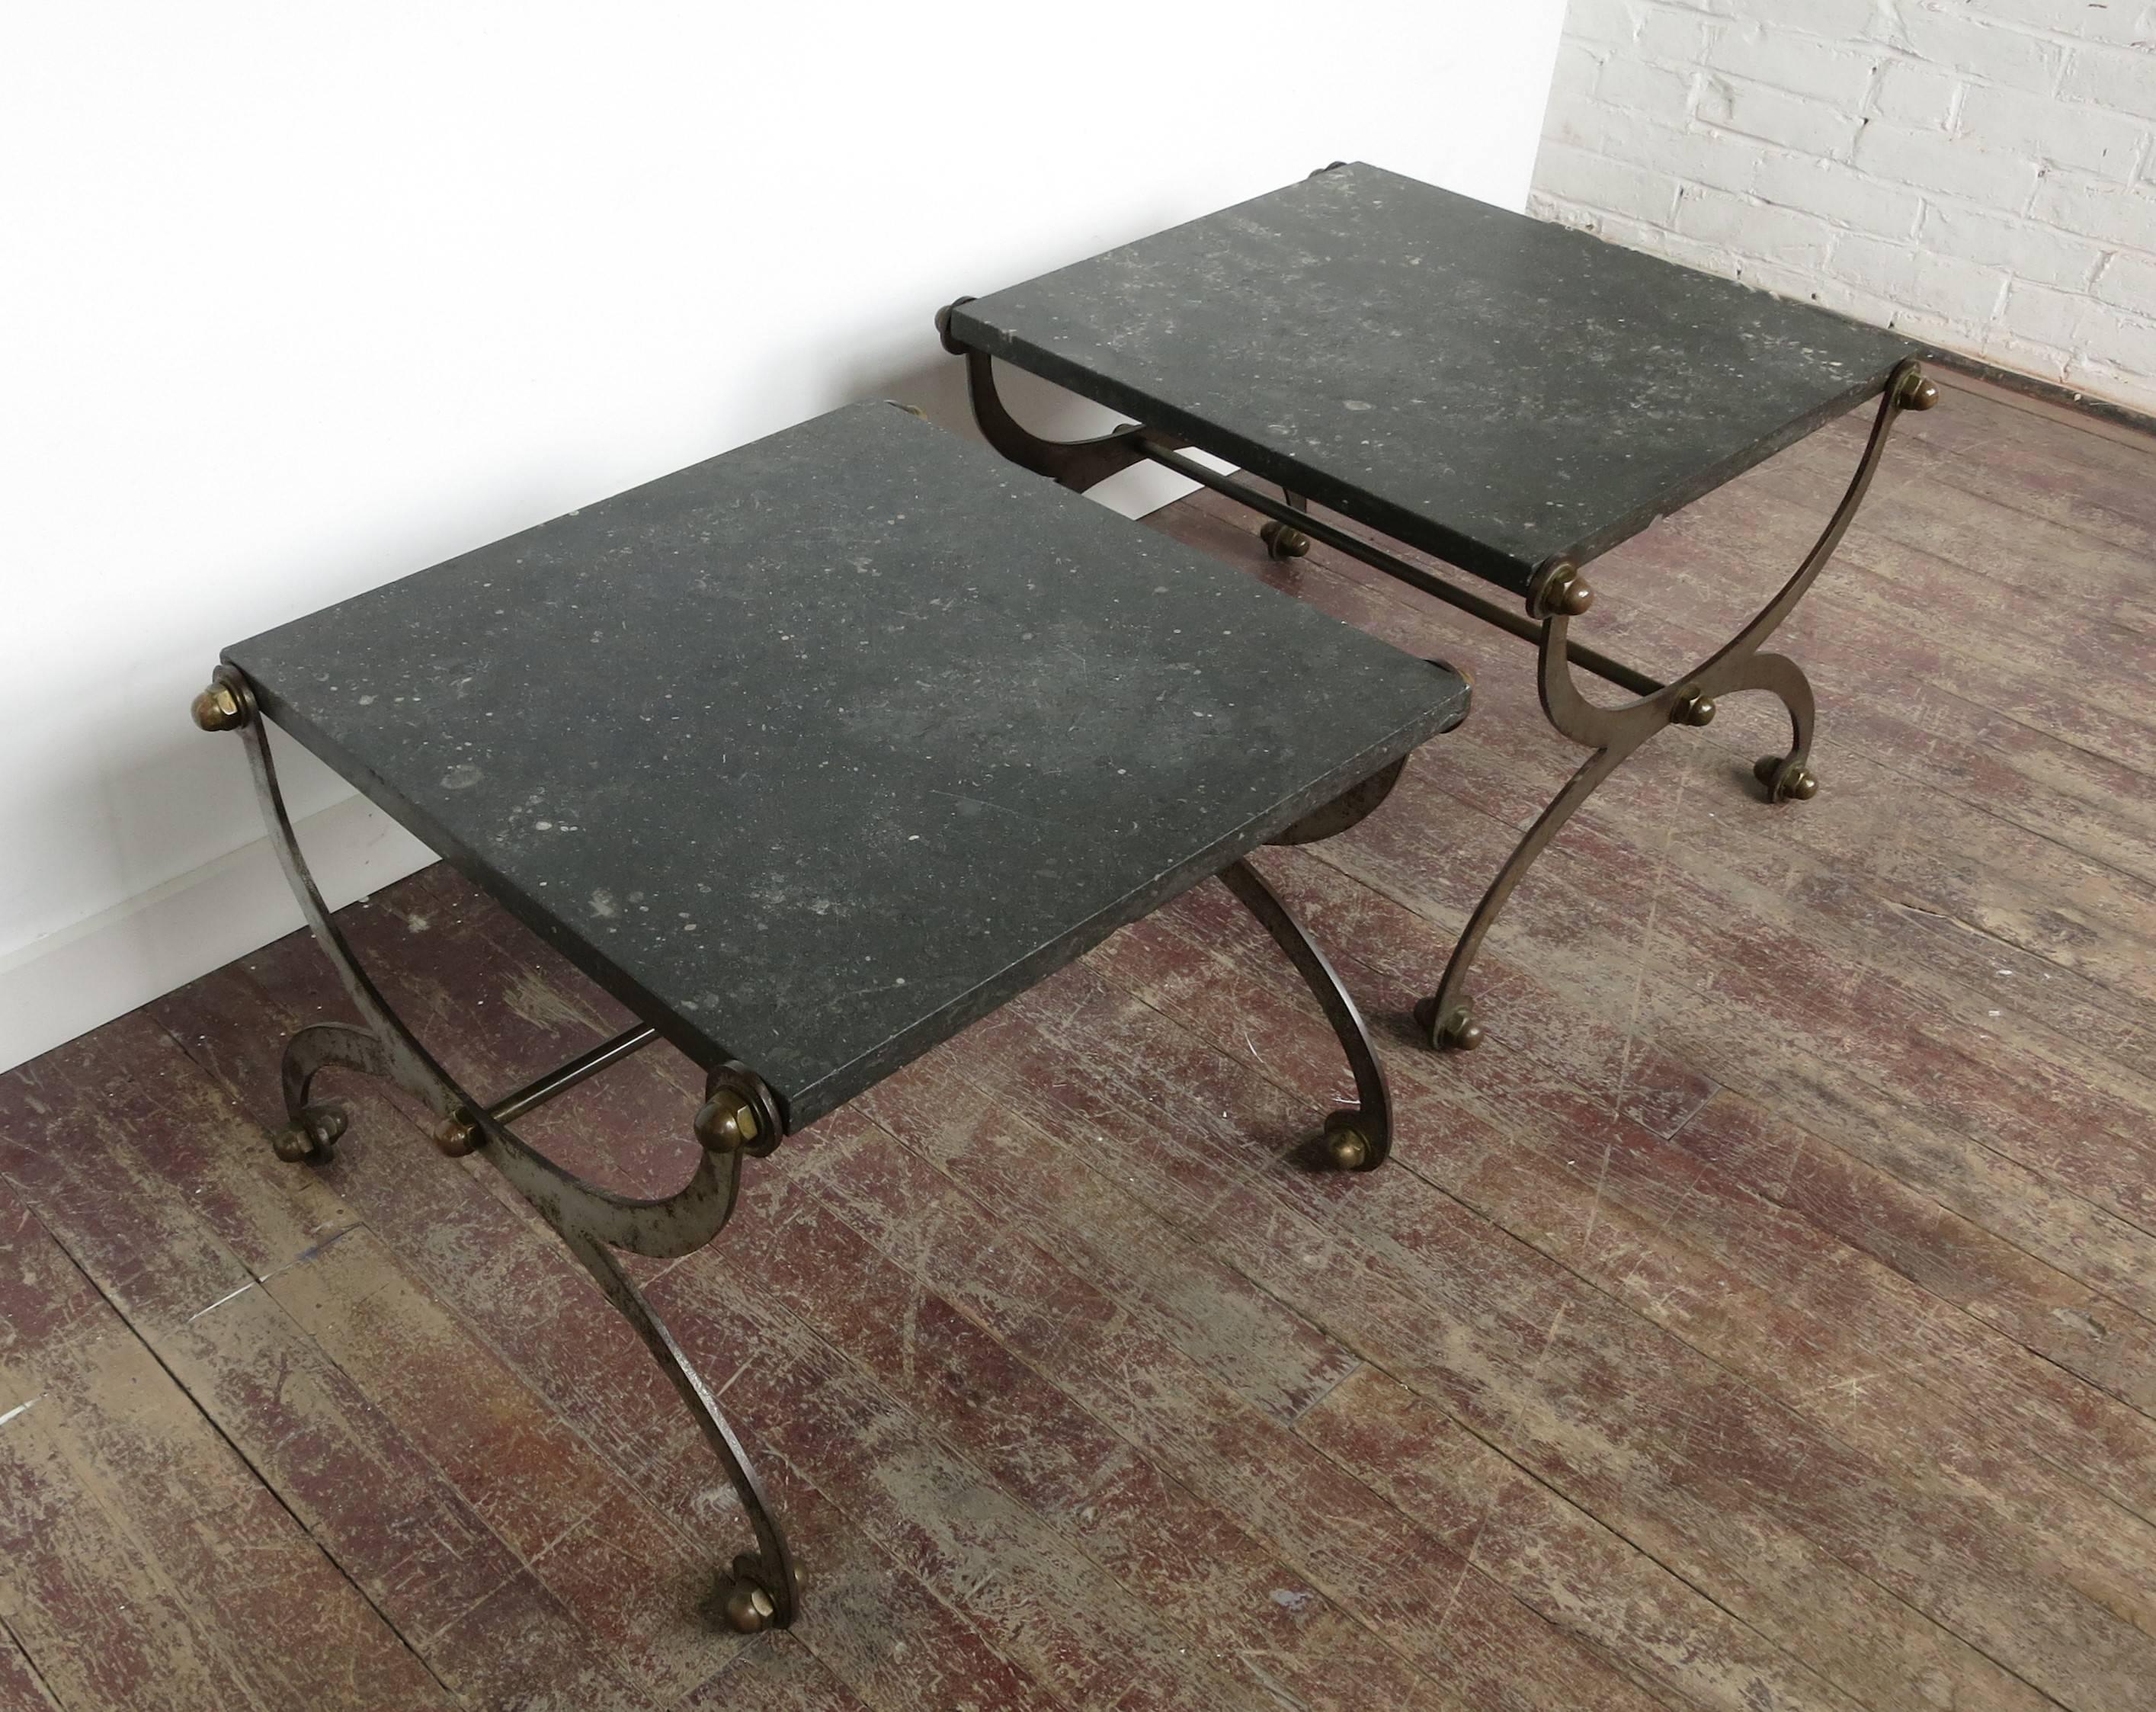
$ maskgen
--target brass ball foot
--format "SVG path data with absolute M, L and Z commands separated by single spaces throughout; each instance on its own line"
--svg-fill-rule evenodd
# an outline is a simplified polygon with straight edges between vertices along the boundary
M 1311 549 L 1311 539 L 1301 531 L 1274 520 L 1264 525 L 1259 532 L 1260 540 L 1265 544 L 1270 557 L 1276 562 L 1306 557 Z
M 1818 793 L 1819 781 L 1797 758 L 1769 755 L 1760 758 L 1755 764 L 1754 776 L 1767 791 L 1769 801 L 1809 801 Z
M 1445 1050 L 1471 1051 L 1481 1046 L 1486 1033 L 1473 1015 L 1471 1001 L 1461 1000 L 1440 1019 L 1436 1010 L 1436 997 L 1433 995 L 1418 1003 L 1414 1015 L 1418 1024 L 1429 1033 L 1433 1047 Z
M 1371 1155 L 1371 1149 L 1367 1138 L 1353 1124 L 1334 1127 L 1329 1124 L 1325 1139 L 1327 1157 L 1332 1169 L 1345 1173 L 1367 1169 Z
M 432 1138 L 438 1149 L 444 1156 L 455 1158 L 466 1156 L 477 1149 L 481 1140 L 477 1125 L 463 1117 L 443 1119 L 432 1131 Z
M 769 1627 L 776 1609 L 765 1590 L 752 1582 L 738 1581 L 723 1602 L 728 1624 L 744 1635 L 759 1632 Z
M 1322 1136 L 1325 1164 L 1332 1170 L 1342 1172 L 1359 1172 L 1373 1170 L 1383 1162 L 1383 1153 L 1374 1142 L 1362 1113 L 1357 1109 L 1335 1111 L 1326 1120 Z
M 721 1579 L 720 1589 L 720 1608 L 728 1625 L 742 1634 L 756 1634 L 778 1624 L 778 1605 L 757 1576 L 762 1566 L 758 1557 L 746 1554 L 735 1560 L 730 1576 Z

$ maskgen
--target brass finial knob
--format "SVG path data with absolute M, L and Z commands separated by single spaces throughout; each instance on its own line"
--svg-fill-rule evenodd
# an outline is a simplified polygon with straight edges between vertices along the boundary
M 1672 712 L 1673 722 L 1692 727 L 1704 727 L 1712 722 L 1717 712 L 1716 703 L 1712 698 L 1695 691 L 1675 704 Z
M 1529 604 L 1530 616 L 1543 619 L 1558 614 L 1577 618 L 1590 609 L 1595 596 L 1575 564 L 1565 560 L 1551 566 L 1535 582 Z
M 700 1109 L 693 1123 L 694 1132 L 703 1146 L 712 1152 L 732 1152 L 755 1142 L 762 1132 L 754 1106 L 744 1095 L 731 1088 L 722 1088 L 711 1095 Z
M 948 305 L 937 311 L 934 318 L 935 327 L 943 348 L 952 355 L 968 355 L 968 347 L 957 341 L 952 331 L 952 317 L 956 310 L 976 300 L 972 295 L 959 296 Z
M 1936 405 L 1940 396 L 1938 385 L 1917 368 L 1912 368 L 1905 373 L 1900 384 L 1900 403 L 1904 409 L 1914 411 L 1928 410 Z
M 218 681 L 194 697 L 190 712 L 195 723 L 205 732 L 217 733 L 237 728 L 246 722 L 247 711 L 234 690 L 227 684 Z

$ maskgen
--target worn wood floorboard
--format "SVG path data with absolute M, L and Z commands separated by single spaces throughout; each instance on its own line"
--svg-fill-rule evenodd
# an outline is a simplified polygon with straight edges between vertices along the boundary
M 6 1712 L 54 1712 L 58 1704 L 11 1634 L 0 1627 L 0 1707 Z
M 709 1589 L 711 1568 L 747 1544 L 735 1503 L 658 1371 L 560 1247 L 493 1190 L 492 1173 L 447 1166 L 392 1104 L 354 1087 L 353 1121 L 379 1138 L 373 1148 L 344 1147 L 326 1173 L 434 1296 L 536 1396 L 537 1411 L 557 1418 L 582 1442 L 583 1478 L 619 1481 L 637 1495 L 644 1514 L 615 1518 L 614 1531 L 644 1535 L 623 1542 L 649 1552 L 652 1537 L 675 1536 L 700 1566 L 676 1583 L 663 1607 L 645 1611 L 645 1626 L 693 1622 L 711 1671 L 722 1668 L 738 1643 L 691 1615 Z M 1014 1665 L 780 1458 L 766 1452 L 763 1468 L 803 1563 L 811 1563 L 836 1620 L 802 1637 L 839 1678 L 878 1706 L 936 1709 L 971 1699 L 984 1709 L 1062 1704 Z M 262 1014 L 296 1027 L 332 1003 L 333 985 L 310 946 L 295 938 L 165 1000 L 157 1008 L 178 1036 L 261 1122 L 278 1109 L 275 1039 L 259 1031 Z M 624 1123 L 623 1186 L 635 1187 L 640 1129 Z M 624 1085 L 615 1078 L 587 1092 L 620 1123 Z M 761 1446 L 761 1417 L 740 1410 L 735 1418 Z M 645 1181 L 665 1170 L 646 1156 Z M 554 1143 L 562 1125 L 532 1133 Z M 419 941 L 403 922 L 392 922 L 399 935 Z M 732 1365 L 713 1374 L 722 1386 Z M 834 1437 L 848 1427 L 825 1421 Z
M 2095 1493 L 2141 1517 L 2156 1508 L 2156 1424 L 1965 1319 L 1898 1275 L 1765 1201 L 1674 1143 L 1605 1113 L 1517 1051 L 1494 1048 L 1466 1066 L 1406 1063 L 1399 1092 L 1420 1131 L 1446 1141 L 1414 1162 L 1419 1174 L 1711 1355 L 1853 1439 L 1921 1415 L 1935 1451 L 1966 1433 L 1974 1468 L 2016 1468 L 2014 1493 L 2071 1514 L 2082 1507 L 2097 1540 L 2123 1531 Z M 1252 1036 L 1265 1042 L 1255 1066 L 1284 1089 L 1320 1087 L 1336 1072 L 1331 1033 L 1270 979 L 1260 945 L 1230 965 L 1215 948 L 1235 943 L 1239 923 L 1208 896 L 1117 939 L 1103 972 L 1233 1055 Z M 1376 1002 L 1410 990 L 1343 957 Z M 2127 1567 L 2147 1572 L 2156 1537 L 2127 1528 Z M 1922 1381 L 1922 1396 L 1895 1401 L 1904 1374 Z M 1879 1441 L 1884 1460 L 1902 1460 L 1898 1437 Z
M 1467 1058 L 1422 1051 L 1407 1019 L 1491 871 L 1578 758 L 1540 721 L 1524 649 L 1335 554 L 1270 565 L 1245 513 L 1201 494 L 1154 521 L 1279 588 L 1477 677 L 1474 718 L 1420 755 L 1384 810 L 1342 839 L 1260 859 L 1364 1002 L 1393 1073 L 1400 1139 L 1385 1171 L 1345 1180 L 1303 1169 L 1307 1137 L 1351 1086 L 1330 1031 L 1225 892 L 1202 887 L 752 1167 L 743 1211 L 711 1250 L 633 1270 L 724 1395 L 792 1527 L 810 1601 L 798 1630 L 744 1642 L 711 1621 L 711 1571 L 747 1542 L 738 1509 L 655 1370 L 549 1234 L 484 1164 L 441 1160 L 402 1098 L 347 1081 L 352 1134 L 326 1166 L 283 1166 L 268 1151 L 284 1035 L 343 1008 L 325 965 L 296 935 L 0 1079 L 0 1707 L 773 1709 L 773 1712 L 1200 1709 L 2082 1709 L 2134 1712 L 2156 1703 L 2156 444 L 1954 387 L 1939 411 L 1902 419 L 1868 510 L 1782 639 L 1820 690 L 1817 800 L 1770 810 L 1747 792 L 1750 761 L 1782 736 L 1775 709 L 1739 702 L 1645 749 L 1545 855 L 1490 941 L 1475 987 L 1491 1042 Z M 393 1000 L 475 1087 L 513 1085 L 624 1024 L 624 1014 L 454 875 L 431 869 L 346 916 Z M 1588 635 L 1661 671 L 1712 651 L 1804 553 L 1861 444 L 1841 423 L 1603 560 Z M 527 1133 L 574 1169 L 650 1194 L 687 1171 L 696 1074 L 657 1048 L 529 1119 Z
M 1312 1706 L 1440 1700 L 1440 1691 L 1313 1593 L 1280 1602 L 1270 1556 L 1236 1534 L 1231 1515 L 1210 1512 L 1164 1483 L 1147 1482 L 1142 1504 L 1132 1500 L 1132 1450 L 949 1306 L 879 1258 L 830 1213 L 820 1172 L 800 1191 L 794 1178 L 828 1138 L 868 1128 L 842 1113 L 785 1150 L 743 1241 L 757 1252 L 757 1281 L 833 1344 L 844 1344 L 883 1385 L 1032 1508 L 1065 1520 L 1070 1552 L 1119 1576 L 1156 1617 L 1181 1618 L 1253 1682 L 1284 1682 Z M 524 1015 L 586 1015 L 596 1026 L 606 1002 L 557 966 L 540 979 L 523 938 L 440 877 L 416 907 L 390 913 L 429 923 L 429 961 L 489 998 L 511 989 Z M 1244 1288 L 1260 1309 L 1259 1324 L 1239 1340 L 1216 1278 L 1204 1292 L 1220 1324 L 1206 1329 L 1194 1314 L 1181 1319 L 1239 1377 L 1253 1380 L 1272 1412 L 1291 1417 L 1338 1380 L 1351 1365 L 1331 1344 Z M 646 1056 L 608 1082 L 610 1093 L 639 1103 L 627 1122 L 665 1136 L 693 1103 L 694 1074 L 679 1060 Z M 475 1068 L 497 1080 L 508 1075 L 521 1040 L 508 1004 L 485 1006 L 500 1031 L 501 1061 Z M 548 1138 L 564 1157 L 576 1157 L 600 1137 L 566 1125 Z M 1100 1315 L 1112 1311 L 1096 1291 L 1072 1279 L 1057 1294 Z M 435 982 L 412 979 L 396 995 L 423 1013 L 440 997 Z M 1133 1340 L 1125 1356 L 1157 1365 L 1173 1357 Z M 849 1153 L 867 1171 L 875 1155 L 854 1148 Z
M 126 1322 L 100 1268 L 19 1210 L 10 1195 L 0 1320 L 1 1442 L 0 1592 L 10 1630 L 64 1704 L 79 1699 L 132 1705 L 302 1707 L 340 1704 L 436 1709 L 455 1704 L 443 1685 L 205 1416 L 202 1396 Z M 64 1160 L 64 1143 L 48 1149 L 39 1127 L 11 1110 L 0 1119 L 10 1189 Z M 138 1219 L 133 1183 L 121 1176 L 86 1195 L 38 1181 L 27 1192 L 42 1208 L 95 1200 L 89 1226 Z M 191 1257 L 176 1248 L 135 1269 L 151 1291 L 163 1289 L 167 1263 L 182 1278 Z M 275 1388 L 285 1376 L 279 1350 L 256 1350 L 251 1383 Z
M 1701 991 L 1739 999 L 1726 1020 L 1758 1024 L 1763 1038 L 1734 1072 L 1713 1057 L 1720 1043 L 1746 1044 L 1716 1015 L 1713 1042 L 1690 1041 L 1679 1054 L 1735 1086 L 1780 1066 L 1813 1081 L 1853 1065 L 1870 1074 L 1852 1092 L 1871 1101 L 1923 1077 L 1967 1113 L 1974 1138 L 2005 1153 L 2053 1144 L 2077 1148 L 2085 1192 L 2100 1205 L 2075 1209 L 2079 1221 L 2095 1216 L 2129 1252 L 2146 1238 L 2106 1217 L 2133 1221 L 2144 1183 L 2105 1157 L 2106 1145 L 2146 1149 L 2145 1007 L 2136 995 L 2029 955 L 1973 924 L 1934 944 L 1941 910 L 1905 907 L 1904 898 L 1926 897 L 1915 862 L 1889 853 L 1906 843 L 1907 784 L 1854 779 L 1855 816 L 1875 823 L 1874 840 L 1807 841 L 1808 819 L 1747 811 L 1732 781 L 1740 767 L 1707 756 L 1688 772 L 1681 745 L 1655 744 L 1580 817 L 1522 892 L 1496 937 L 1501 953 L 1512 935 L 1606 936 L 1596 955 L 1536 959 L 1550 979 L 1600 984 L 1587 1007 L 1603 1016 L 1620 1004 L 1636 1027 L 1657 993 L 1669 989 L 1686 1027 Z M 1525 727 L 1525 719 L 1471 722 L 1440 764 L 1417 767 L 1406 791 L 1430 790 L 1425 815 L 1445 825 L 1451 851 L 1472 845 L 1474 862 L 1430 858 L 1407 816 L 1385 820 L 1326 850 L 1325 857 L 1389 887 L 1450 928 L 1465 917 L 1487 871 L 1532 807 L 1507 801 L 1537 750 L 1504 740 Z M 1927 825 L 1944 820 L 1955 837 L 1923 864 L 1957 863 L 1967 914 L 1994 925 L 2009 913 L 2012 864 L 2044 866 L 2055 851 L 1948 802 L 1926 801 Z M 2152 914 L 2113 871 L 2092 864 L 2053 872 L 2053 885 L 2095 887 L 2100 918 Z M 1362 604 L 1361 618 L 1407 645 L 1432 646 L 1442 638 L 1416 614 Z M 1322 569 L 1296 573 L 1313 599 L 1337 609 L 1358 604 Z M 2106 1108 L 2091 1134 L 2059 1128 L 2051 1095 L 2060 1090 L 2067 1111 Z M 1689 982 L 1670 956 L 1681 938 L 1713 948 Z M 1840 758 L 1830 727 L 1819 763 L 1850 775 L 1861 763 Z M 1719 803 L 1704 812 L 1714 836 L 1659 835 Z M 1657 936 L 1643 985 L 1632 976 L 1645 933 Z M 1810 1032 L 1811 1051 L 1794 1057 L 1784 1051 L 1790 1028 Z M 2119 1273 L 2138 1291 L 2150 1274 L 2130 1262 Z M 1513 703 L 1517 687 L 1501 682 L 1482 698 Z M 2148 960 L 2135 953 L 2114 960 L 2138 976 Z M 2035 1103 L 2040 1136 L 2012 1108 Z M 1466 824 L 1447 799 L 1483 812 Z M 1643 889 L 1652 901 L 1643 918 L 1635 907 Z M 1851 871 L 1868 859 L 1876 872 L 1860 879 Z M 2092 1065 L 2092 1043 L 2115 1062 Z M 1979 853 L 2004 844 L 2012 861 Z M 1969 1072 L 1942 1074 L 1939 1060 Z
M 1402 1170 L 1350 1200 L 1298 1170 L 1253 1167 L 1250 1139 L 1290 1144 L 1307 1122 L 1306 1097 L 1288 1098 L 1227 1058 L 1161 1027 L 1156 1013 L 1104 983 L 1075 1010 L 1052 1010 L 1050 990 L 982 1032 L 1035 1021 L 1055 1045 L 1014 1068 L 1020 1043 L 1011 1040 L 983 1073 L 998 1076 L 997 1092 L 1050 1125 L 1090 1124 L 1124 1149 L 1160 1203 L 1197 1238 L 1235 1250 L 1240 1262 L 1394 1374 L 1440 1397 L 1450 1410 L 1555 1484 L 1602 1474 L 1635 1494 L 1647 1486 L 1762 1488 L 1755 1511 L 1791 1506 L 1790 1521 L 1922 1610 L 1953 1599 L 1983 1643 L 2102 1688 L 2093 1704 L 2121 1696 L 2141 1665 L 2147 1638 L 2028 1566 L 1994 1560 L 1948 1586 L 1938 1581 L 1928 1545 L 1943 1532 L 1965 1538 L 1971 1518 L 1897 1492 L 1893 1481 L 1650 1329 Z

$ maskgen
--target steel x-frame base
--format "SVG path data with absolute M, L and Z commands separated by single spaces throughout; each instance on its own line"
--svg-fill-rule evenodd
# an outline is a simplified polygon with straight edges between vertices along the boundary
M 1554 728 L 1591 753 L 1508 855 L 1466 922 L 1435 991 L 1417 1005 L 1414 1015 L 1435 1046 L 1471 1050 L 1485 1037 L 1466 987 L 1480 947 L 1512 892 L 1541 853 L 1594 792 L 1649 739 L 1672 725 L 1702 727 L 1713 718 L 1718 698 L 1750 689 L 1768 691 L 1784 704 L 1793 733 L 1787 753 L 1761 758 L 1753 771 L 1769 803 L 1809 800 L 1819 788 L 1809 765 L 1816 710 L 1810 682 L 1794 661 L 1763 646 L 1802 599 L 1841 542 L 1867 493 L 1895 419 L 1903 409 L 1927 410 L 1937 402 L 1938 388 L 1913 359 L 1899 363 L 1887 380 L 1866 445 L 1849 484 L 1813 547 L 1776 594 L 1726 645 L 1683 675 L 1666 683 L 1570 638 L 1570 622 L 1587 611 L 1594 598 L 1578 565 L 1560 558 L 1540 566 L 1530 585 L 1524 614 L 1448 581 L 1346 529 L 1311 515 L 1303 498 L 1285 490 L 1280 500 L 1183 455 L 1187 441 L 1137 424 L 1079 443 L 1045 440 L 1015 421 L 998 393 L 991 357 L 953 338 L 949 309 L 937 317 L 945 347 L 965 361 L 971 408 L 985 439 L 1008 460 L 1081 492 L 1140 461 L 1150 461 L 1218 492 L 1265 518 L 1260 536 L 1276 560 L 1302 556 L 1313 539 L 1535 645 L 1541 705 Z M 1601 707 L 1579 693 L 1575 667 L 1620 686 L 1636 699 L 1616 707 Z
M 708 1385 L 616 1257 L 616 1250 L 667 1260 L 692 1253 L 722 1231 L 737 1206 L 745 1157 L 771 1154 L 788 1130 L 782 1103 L 748 1066 L 731 1061 L 707 1072 L 706 1098 L 691 1125 L 703 1151 L 689 1181 L 669 1195 L 647 1200 L 623 1196 L 567 1172 L 513 1133 L 514 1120 L 651 1043 L 660 1032 L 649 1024 L 625 1031 L 501 1098 L 485 1103 L 468 1093 L 418 1041 L 387 1002 L 332 918 L 300 848 L 279 784 L 264 719 L 245 676 L 225 664 L 193 706 L 196 722 L 206 730 L 241 733 L 260 805 L 289 885 L 362 1023 L 321 1022 L 300 1030 L 285 1045 L 280 1077 L 288 1126 L 272 1140 L 277 1156 L 293 1163 L 326 1159 L 346 1127 L 343 1107 L 316 1095 L 316 1080 L 326 1070 L 356 1071 L 390 1082 L 425 1106 L 438 1119 L 433 1139 L 445 1155 L 484 1155 L 540 1215 L 635 1329 L 693 1416 L 747 1514 L 757 1548 L 735 1558 L 720 1587 L 720 1605 L 732 1627 L 746 1633 L 790 1626 L 798 1613 L 798 1588 L 792 1554 L 752 1463 Z M 1269 933 L 1318 1001 L 1348 1058 L 1358 1103 L 1330 1114 L 1319 1137 L 1322 1164 L 1344 1171 L 1375 1170 L 1391 1149 L 1390 1093 L 1364 1020 L 1322 953 L 1248 861 L 1237 860 L 1218 877 Z M 1402 770 L 1397 763 L 1283 831 L 1275 842 L 1302 843 L 1329 836 L 1356 823 L 1383 801 Z

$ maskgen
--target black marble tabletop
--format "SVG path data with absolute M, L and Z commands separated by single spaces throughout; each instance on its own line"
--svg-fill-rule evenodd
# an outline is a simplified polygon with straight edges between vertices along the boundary
M 739 1057 L 773 1086 L 798 1126 L 816 1118 L 1458 719 L 1466 702 L 1462 681 L 885 404 L 843 409 L 316 613 L 227 650 L 272 718 L 503 902 L 701 1063 Z
M 1519 592 L 1550 558 L 1586 561 L 1879 391 L 1892 367 L 1919 348 L 1897 336 L 1360 163 L 1332 168 L 1278 191 L 959 306 L 952 319 L 955 337 L 1199 445 L 1419 548 Z

